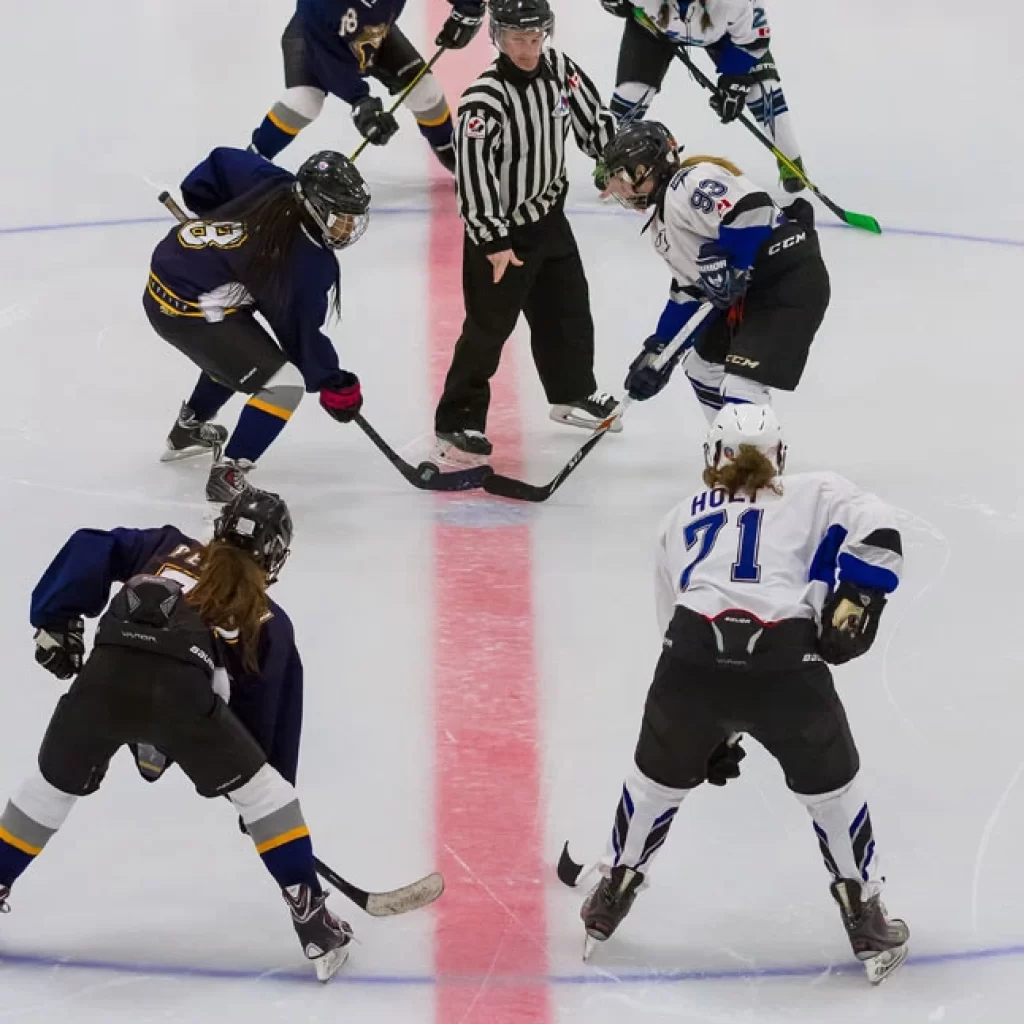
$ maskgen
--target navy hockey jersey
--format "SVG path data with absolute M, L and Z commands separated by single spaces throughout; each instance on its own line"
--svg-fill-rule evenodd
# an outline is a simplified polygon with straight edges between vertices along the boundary
M 341 369 L 333 343 L 321 330 L 329 312 L 330 293 L 339 278 L 336 255 L 305 232 L 301 233 L 280 273 L 288 276 L 287 303 L 283 306 L 269 296 L 251 295 L 241 283 L 242 272 L 250 255 L 248 230 L 243 223 L 205 219 L 217 208 L 251 191 L 291 184 L 296 178 L 289 172 L 248 151 L 222 147 L 215 150 L 182 181 L 181 190 L 186 206 L 200 218 L 173 228 L 157 246 L 152 256 L 148 293 L 168 314 L 217 322 L 246 310 L 258 310 L 266 319 L 289 360 L 301 371 L 307 391 L 313 392 L 336 382 Z
M 78 616 L 98 617 L 107 606 L 112 585 L 140 573 L 170 576 L 187 588 L 196 580 L 202 544 L 169 525 L 150 529 L 116 528 L 112 530 L 82 529 L 75 532 L 53 560 L 32 592 L 30 619 L 35 628 L 60 627 Z M 270 615 L 261 628 L 258 646 L 258 669 L 254 674 L 244 667 L 240 650 L 230 631 L 213 630 L 219 658 L 231 682 L 230 708 L 244 724 L 267 755 L 268 762 L 291 783 L 296 777 L 302 720 L 303 670 L 290 619 L 280 606 L 270 600 Z

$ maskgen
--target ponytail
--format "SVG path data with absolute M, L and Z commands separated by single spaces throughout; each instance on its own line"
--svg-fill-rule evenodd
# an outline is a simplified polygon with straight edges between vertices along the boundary
M 759 449 L 751 445 L 740 445 L 735 458 L 721 466 L 709 466 L 704 470 L 703 481 L 708 488 L 721 487 L 725 488 L 731 500 L 739 492 L 744 492 L 752 499 L 756 498 L 757 492 L 762 489 L 769 488 L 776 494 L 782 494 L 782 488 L 777 479 L 778 471 L 770 459 Z

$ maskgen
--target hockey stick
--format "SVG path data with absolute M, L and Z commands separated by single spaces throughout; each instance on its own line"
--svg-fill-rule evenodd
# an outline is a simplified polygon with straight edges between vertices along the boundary
M 445 887 L 443 876 L 439 872 L 434 872 L 410 884 L 390 891 L 372 892 L 361 889 L 344 879 L 318 858 L 314 858 L 317 873 L 368 914 L 375 917 L 394 916 L 422 908 L 434 902 L 443 894 Z
M 495 473 L 486 477 L 482 484 L 484 490 L 494 495 L 527 502 L 542 502 L 551 497 L 609 431 L 633 400 L 628 394 L 622 400 L 610 416 L 596 427 L 593 434 L 577 451 L 551 481 L 543 485 L 537 485 Z M 660 353 L 651 368 L 658 371 L 664 368 L 690 340 L 705 320 L 715 309 L 710 303 L 704 303 L 686 325 L 686 329 Z
M 577 863 L 569 852 L 569 844 L 567 840 L 563 846 L 556 870 L 558 879 L 568 887 L 575 887 L 580 880 L 596 870 L 600 862 L 596 862 L 592 864 Z M 734 732 L 725 740 L 728 746 L 735 746 L 742 738 L 742 733 Z
M 879 235 L 882 231 L 877 219 L 869 215 L 846 210 L 837 204 L 811 181 L 800 167 L 787 158 L 761 130 L 742 112 L 737 119 L 771 154 L 807 187 L 829 209 L 841 220 L 851 226 Z M 696 65 L 690 57 L 684 44 L 670 40 L 673 44 L 676 55 L 684 64 L 698 84 L 710 92 L 717 93 L 717 87 Z M 633 12 L 636 19 L 648 32 L 667 39 L 666 33 L 661 32 L 642 8 L 634 7 Z
M 446 47 L 439 47 L 427 63 L 421 68 L 410 82 L 398 95 L 394 102 L 385 112 L 392 115 L 420 81 L 432 68 L 445 51 Z M 370 143 L 369 139 L 364 139 L 355 150 L 349 159 L 354 162 Z
M 365 419 L 360 413 L 353 419 L 373 443 L 412 485 L 419 489 L 441 491 L 458 491 L 479 488 L 486 477 L 492 474 L 492 469 L 488 466 L 475 467 L 471 469 L 442 473 L 436 465 L 425 461 L 415 466 L 402 459 Z M 159 200 L 181 224 L 187 222 L 189 217 L 167 190 L 158 195 Z

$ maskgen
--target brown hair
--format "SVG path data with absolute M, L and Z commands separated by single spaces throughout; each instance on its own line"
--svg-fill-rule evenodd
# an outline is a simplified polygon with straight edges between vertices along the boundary
M 667 0 L 661 4 L 655 24 L 663 31 L 666 31 L 671 20 L 672 9 Z M 707 31 L 711 29 L 713 21 L 708 11 L 708 0 L 700 0 L 701 16 L 701 27 L 703 31 Z
M 691 167 L 699 163 L 708 162 L 721 167 L 728 171 L 732 174 L 738 176 L 742 175 L 743 171 L 735 164 L 726 158 L 710 155 L 702 155 L 698 154 L 687 158 L 681 162 L 680 167 L 684 169 Z
M 269 609 L 266 592 L 267 582 L 263 569 L 244 551 L 224 540 L 213 540 L 202 552 L 198 583 L 188 593 L 187 600 L 210 626 L 238 631 L 242 652 L 242 661 L 247 670 L 255 671 L 258 667 L 258 637 L 261 624 Z
M 710 466 L 704 469 L 703 480 L 707 487 L 725 487 L 731 500 L 739 491 L 743 491 L 752 498 L 756 498 L 757 492 L 767 487 L 777 494 L 782 494 L 782 486 L 777 480 L 778 471 L 768 457 L 755 446 L 742 444 L 735 458 L 720 467 Z

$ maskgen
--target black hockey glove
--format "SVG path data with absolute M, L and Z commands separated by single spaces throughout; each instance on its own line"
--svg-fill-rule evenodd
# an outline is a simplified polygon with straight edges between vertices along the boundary
M 740 777 L 740 770 L 739 765 L 746 755 L 738 740 L 731 744 L 727 740 L 723 740 L 710 754 L 707 763 L 707 781 L 712 785 L 722 787 L 730 780 Z
M 864 587 L 843 580 L 823 606 L 821 620 L 821 630 L 817 646 L 818 652 L 826 662 L 835 665 L 842 664 L 867 652 L 873 644 L 877 631 L 879 618 L 886 603 L 886 595 L 883 589 Z
M 724 124 L 737 119 L 744 109 L 748 90 L 756 81 L 753 75 L 736 75 L 724 74 L 719 77 L 717 84 L 717 89 L 710 97 L 709 104 Z
M 645 340 L 642 350 L 630 365 L 624 385 L 631 398 L 635 401 L 642 401 L 652 398 L 664 388 L 678 362 L 678 358 L 672 360 L 658 371 L 652 366 L 668 342 L 654 334 Z
M 620 18 L 631 18 L 634 4 L 629 0 L 600 0 L 602 6 L 608 13 Z
M 381 100 L 373 96 L 366 96 L 352 106 L 352 116 L 358 132 L 372 145 L 385 145 L 397 132 L 399 128 L 397 121 L 393 115 L 384 111 Z
M 64 680 L 71 678 L 79 672 L 82 666 L 85 651 L 84 632 L 84 622 L 81 617 L 70 621 L 62 627 L 50 627 L 37 629 L 34 638 L 36 647 L 35 656 L 36 662 L 59 679 Z
M 454 7 L 442 27 L 435 40 L 435 46 L 450 49 L 462 49 L 471 41 L 481 26 L 484 16 L 484 8 L 482 4 L 467 4 Z
M 695 265 L 700 278 L 699 284 L 702 290 L 714 306 L 720 310 L 727 310 L 740 298 L 745 294 L 749 281 L 749 273 L 744 270 L 738 270 L 731 265 L 728 252 L 716 242 L 710 241 L 702 245 Z

